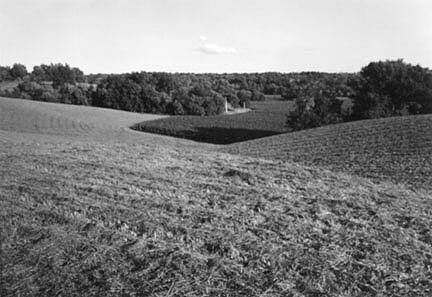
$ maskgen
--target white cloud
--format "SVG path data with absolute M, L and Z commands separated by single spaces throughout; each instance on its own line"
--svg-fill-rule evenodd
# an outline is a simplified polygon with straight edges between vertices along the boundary
M 199 37 L 202 42 L 202 44 L 196 49 L 199 51 L 206 54 L 233 54 L 237 52 L 236 48 L 222 46 L 209 42 L 208 43 L 208 38 L 204 36 Z

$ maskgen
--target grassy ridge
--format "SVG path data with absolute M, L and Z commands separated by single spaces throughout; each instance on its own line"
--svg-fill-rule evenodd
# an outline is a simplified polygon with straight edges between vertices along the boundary
M 330 169 L 347 172 L 379 180 L 384 179 L 430 188 L 432 184 L 432 115 L 420 115 L 360 121 L 327 126 L 298 132 L 285 134 L 231 145 L 222 149 L 226 152 L 277 160 L 288 160 L 306 164 L 324 166 Z
M 286 115 L 292 107 L 292 103 L 285 101 L 266 101 L 262 102 L 252 102 L 252 111 L 247 113 L 231 115 L 222 115 L 205 117 L 193 116 L 178 116 L 152 121 L 146 121 L 133 126 L 132 128 L 136 130 L 190 139 L 197 141 L 219 144 L 226 144 L 264 137 L 282 133 L 286 131 L 285 125 Z

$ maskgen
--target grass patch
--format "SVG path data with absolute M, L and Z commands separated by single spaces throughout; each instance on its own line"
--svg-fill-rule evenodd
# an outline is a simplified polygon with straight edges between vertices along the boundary
M 139 131 L 154 133 L 189 139 L 197 141 L 219 144 L 227 144 L 254 139 L 270 136 L 282 133 L 288 131 L 285 127 L 286 115 L 292 107 L 292 103 L 287 101 L 275 101 L 252 102 L 252 111 L 246 113 L 230 115 L 223 115 L 203 117 L 197 116 L 177 116 L 151 121 L 146 121 L 133 126 L 132 128 Z

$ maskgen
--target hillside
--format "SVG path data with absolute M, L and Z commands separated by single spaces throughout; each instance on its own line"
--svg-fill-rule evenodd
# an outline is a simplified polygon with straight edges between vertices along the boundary
M 76 110 L 70 106 L 0 98 L 0 221 L 1 225 L 0 296 L 429 296 L 432 291 L 432 240 L 431 191 L 409 188 L 388 182 L 375 183 L 368 179 L 297 164 L 218 152 L 218 147 L 175 138 L 131 131 L 124 126 L 134 119 L 143 120 L 152 116 L 126 113 L 109 114 L 108 110 L 84 107 Z M 75 128 L 82 124 L 82 133 Z
M 155 138 L 160 143 L 180 143 L 190 146 L 197 146 L 198 144 L 168 137 L 158 136 L 152 134 L 137 132 L 129 128 L 132 125 L 142 121 L 159 119 L 167 116 L 160 115 L 137 113 L 94 107 L 41 102 L 28 100 L 6 98 L 0 97 L 0 137 L 7 137 L 9 141 L 22 142 L 32 141 L 41 142 L 47 141 L 52 142 L 96 141 L 107 142 L 114 142 L 138 144 L 150 142 Z M 205 144 L 200 144 L 199 147 L 205 147 Z
M 429 187 L 432 183 L 432 115 L 420 115 L 360 121 L 327 126 L 293 133 L 289 133 L 231 145 L 221 149 L 226 152 L 275 160 L 288 160 L 306 164 L 323 166 L 329 169 L 346 172 L 378 180 L 387 179 L 397 182 Z
M 165 116 L 129 112 L 93 107 L 41 102 L 19 99 L 13 99 L 0 97 L 0 124 L 2 130 L 39 133 L 48 134 L 58 134 L 82 136 L 84 134 L 99 130 L 114 130 L 128 127 L 139 121 L 154 120 Z

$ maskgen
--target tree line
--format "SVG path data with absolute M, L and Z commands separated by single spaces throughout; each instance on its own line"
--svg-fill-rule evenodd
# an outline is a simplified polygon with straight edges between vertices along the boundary
M 325 81 L 326 87 L 334 88 L 334 93 L 344 97 L 350 95 L 350 90 L 346 85 L 346 81 L 349 74 L 334 74 L 310 72 L 285 74 L 272 72 L 266 73 L 203 74 L 181 73 L 147 72 L 137 72 L 121 74 L 95 74 L 85 75 L 80 69 L 61 64 L 40 65 L 34 67 L 32 72 L 28 72 L 25 66 L 21 64 L 15 64 L 11 67 L 0 67 L 0 81 L 16 80 L 20 82 L 14 89 L 3 90 L 1 95 L 5 96 L 43 101 L 96 106 L 138 112 L 155 113 L 177 115 L 215 115 L 224 112 L 226 100 L 233 108 L 249 105 L 250 101 L 265 101 L 265 95 L 276 95 L 282 100 L 289 100 L 309 94 L 314 85 L 321 81 Z
M 287 116 L 287 126 L 293 130 L 297 130 L 345 121 L 398 115 L 432 113 L 432 75 L 430 69 L 406 63 L 402 60 L 373 62 L 362 68 L 359 73 L 325 73 L 317 72 L 283 73 L 272 72 L 262 73 L 199 74 L 187 73 L 137 72 L 121 74 L 95 74 L 85 75 L 80 69 L 64 64 L 36 65 L 30 73 L 25 66 L 17 63 L 10 67 L 0 67 L 0 81 L 15 81 L 19 83 L 12 89 L 0 89 L 0 95 L 5 96 L 52 102 L 96 106 L 138 112 L 178 115 L 216 115 L 224 112 L 225 100 L 233 107 L 249 105 L 250 101 L 265 101 L 265 95 L 272 95 L 280 100 L 295 100 L 295 107 Z M 352 109 L 341 108 L 345 99 L 351 102 Z

